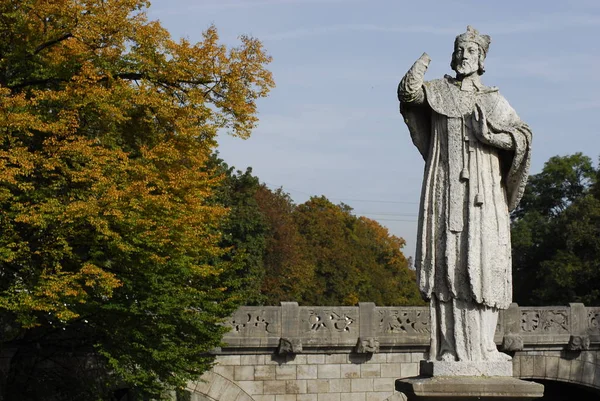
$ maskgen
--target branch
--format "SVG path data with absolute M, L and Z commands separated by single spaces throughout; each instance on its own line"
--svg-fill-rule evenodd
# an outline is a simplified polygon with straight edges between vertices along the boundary
M 117 74 L 113 75 L 113 78 L 117 78 L 127 80 L 134 80 L 136 81 L 142 79 L 147 78 L 145 74 L 137 73 L 120 73 L 122 74 Z M 109 78 L 105 77 L 100 81 L 102 81 L 109 80 L 107 79 Z
M 181 84 L 198 85 L 207 85 L 214 82 L 209 80 L 191 80 L 169 81 L 162 81 L 150 78 L 147 74 L 129 72 L 131 73 L 122 73 L 113 75 L 113 78 L 135 81 L 145 79 L 156 84 L 163 84 L 182 90 Z M 62 83 L 67 82 L 71 79 L 58 78 L 54 77 L 52 78 L 38 79 L 36 80 L 28 81 L 12 85 L 5 85 L 12 90 L 21 89 L 25 87 L 32 86 L 45 85 L 51 83 Z M 97 81 L 104 82 L 108 81 L 108 77 L 104 76 Z
M 33 54 L 36 55 L 45 49 L 70 38 L 74 36 L 69 32 L 55 39 L 40 45 L 36 48 Z

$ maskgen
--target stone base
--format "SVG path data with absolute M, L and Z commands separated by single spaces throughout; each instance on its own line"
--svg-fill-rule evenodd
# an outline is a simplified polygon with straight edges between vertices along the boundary
M 537 383 L 525 381 L 510 377 L 483 377 L 416 377 L 396 380 L 396 390 L 407 396 L 408 401 L 465 401 L 469 400 L 488 401 L 521 401 L 532 400 L 543 396 L 544 386 Z
M 513 365 L 512 361 L 480 361 L 476 362 L 468 361 L 454 361 L 450 362 L 440 361 L 420 361 L 420 376 L 436 377 L 441 376 L 470 376 L 509 377 L 513 377 Z

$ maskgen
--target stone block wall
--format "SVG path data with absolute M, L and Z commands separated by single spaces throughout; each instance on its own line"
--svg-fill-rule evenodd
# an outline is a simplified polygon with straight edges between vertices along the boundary
M 419 360 L 424 359 L 424 352 L 408 352 L 369 354 L 346 353 L 286 355 L 266 354 L 244 355 L 221 355 L 217 357 L 217 363 L 211 372 L 207 372 L 200 380 L 189 385 L 188 389 L 193 395 L 192 401 L 216 400 L 239 401 L 366 401 L 402 400 L 402 396 L 394 390 L 395 379 L 418 375 Z

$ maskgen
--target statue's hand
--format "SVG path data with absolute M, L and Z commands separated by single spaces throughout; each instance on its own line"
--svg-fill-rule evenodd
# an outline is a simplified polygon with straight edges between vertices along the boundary
M 484 111 L 480 105 L 476 103 L 476 108 L 472 115 L 472 126 L 476 136 L 479 140 L 488 145 L 496 147 L 501 149 L 510 150 L 515 148 L 515 145 L 512 136 L 503 129 L 488 121 Z
M 426 66 L 427 68 L 431 60 L 431 59 L 429 55 L 425 52 L 420 56 L 419 60 L 422 60 Z
M 487 143 L 491 142 L 491 134 L 488 128 L 487 119 L 483 110 L 479 104 L 476 104 L 476 108 L 473 114 L 473 118 L 475 121 L 474 125 L 475 131 L 478 137 L 483 141 Z
M 422 67 L 419 69 L 422 71 L 423 75 L 428 68 L 428 67 L 431 61 L 431 59 L 429 55 L 428 55 L 425 51 L 415 63 L 415 65 L 420 64 Z
M 410 77 L 414 79 L 422 79 L 429 66 L 431 59 L 427 53 L 423 53 L 415 62 L 407 74 Z

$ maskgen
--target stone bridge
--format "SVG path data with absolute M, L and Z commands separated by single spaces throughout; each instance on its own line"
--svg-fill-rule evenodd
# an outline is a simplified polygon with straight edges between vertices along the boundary
M 379 307 L 372 303 L 360 303 L 358 307 L 324 307 L 302 306 L 292 302 L 284 302 L 281 306 L 241 307 L 226 323 L 232 329 L 224 338 L 225 345 L 216 351 L 216 365 L 199 380 L 188 384 L 187 392 L 174 398 L 179 400 L 206 401 L 388 401 L 404 399 L 394 388 L 395 379 L 418 375 L 419 361 L 427 358 L 429 335 L 429 307 Z M 500 348 L 513 356 L 514 377 L 563 382 L 584 386 L 600 395 L 600 307 L 587 307 L 581 303 L 562 307 L 520 307 L 513 303 L 508 310 L 501 312 L 496 332 L 496 341 Z

